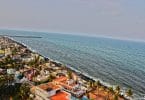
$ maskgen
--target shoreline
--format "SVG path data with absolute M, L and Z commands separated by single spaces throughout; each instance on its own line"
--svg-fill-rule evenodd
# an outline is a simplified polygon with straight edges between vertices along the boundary
M 59 65 L 59 67 L 63 67 L 60 65 L 64 65 L 66 69 L 71 71 L 75 73 L 75 74 L 79 76 L 83 79 L 89 81 L 87 80 L 95 82 L 96 81 L 100 81 L 101 85 L 105 87 L 106 88 L 113 87 L 113 88 L 118 85 L 112 85 L 101 80 L 102 79 L 96 78 L 88 74 L 83 72 L 83 73 L 80 71 L 68 65 L 63 63 L 56 60 L 54 60 L 41 54 L 38 52 L 27 45 L 26 44 L 16 40 L 12 37 L 7 36 L 3 36 L 13 41 L 14 42 L 15 42 L 23 47 L 27 48 L 30 52 L 35 53 L 39 55 L 45 59 L 47 59 L 53 62 L 54 63 Z M 121 90 L 120 94 L 121 92 L 120 96 L 123 96 L 124 99 L 127 100 L 129 99 L 125 96 L 125 92 L 124 91 L 123 93 L 124 89 L 121 89 Z
M 65 65 L 67 69 L 68 69 L 78 74 L 79 75 L 81 75 L 89 79 L 94 81 L 99 80 L 102 84 L 103 85 L 109 87 L 110 86 L 114 86 L 110 84 L 102 81 L 101 79 L 93 77 L 88 74 L 83 72 L 83 73 L 80 71 L 72 67 L 71 66 L 58 61 L 45 56 L 39 53 L 35 50 L 28 46 L 24 43 L 19 43 L 21 42 L 14 40 L 16 39 L 10 38 L 11 39 L 16 42 L 22 46 L 27 48 L 29 50 L 34 53 L 36 53 L 43 57 L 44 58 L 48 59 L 55 63 L 63 65 Z M 8 38 L 9 38 L 9 37 L 8 36 Z

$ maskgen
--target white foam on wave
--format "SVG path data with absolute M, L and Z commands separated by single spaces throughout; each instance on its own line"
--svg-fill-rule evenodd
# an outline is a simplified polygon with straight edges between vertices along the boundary
M 50 58 L 46 56 L 42 55 L 44 57 L 50 59 L 50 60 L 55 62 L 58 63 L 62 64 L 69 68 L 77 73 L 79 73 L 95 81 L 99 81 L 98 80 L 102 83 L 101 84 L 107 87 L 113 87 L 115 90 L 116 85 L 112 85 L 109 83 L 105 82 L 99 78 L 94 77 L 85 72 L 80 71 L 69 65 L 65 64 L 64 64 L 61 62 Z M 18 42 L 23 45 L 27 47 L 27 48 L 33 52 L 40 54 L 39 53 L 38 51 L 33 49 L 29 46 L 26 44 L 22 42 L 17 40 L 10 37 L 7 37 L 13 40 L 14 41 Z M 125 92 L 126 88 L 124 87 L 122 87 L 121 94 L 125 96 Z

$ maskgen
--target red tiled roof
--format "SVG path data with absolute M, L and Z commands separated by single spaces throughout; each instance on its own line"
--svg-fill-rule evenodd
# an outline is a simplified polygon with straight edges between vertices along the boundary
M 60 77 L 53 80 L 57 82 L 62 82 L 67 80 L 67 77 L 63 76 Z
M 60 86 L 54 84 L 50 82 L 48 83 L 39 85 L 38 87 L 44 90 L 48 90 L 46 89 L 51 88 L 54 90 L 60 89 Z
M 60 92 L 55 95 L 49 98 L 52 100 L 71 100 L 68 98 L 69 94 L 70 93 L 62 92 L 64 91 Z
M 89 97 L 92 99 L 97 100 L 105 100 L 105 97 L 101 95 L 96 95 L 92 93 L 89 93 Z

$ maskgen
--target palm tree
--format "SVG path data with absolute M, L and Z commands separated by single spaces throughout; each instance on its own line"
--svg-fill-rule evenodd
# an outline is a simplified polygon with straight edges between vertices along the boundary
M 33 61 L 34 61 L 35 68 L 38 64 L 39 66 L 40 57 L 41 56 L 35 56 Z
M 109 87 L 107 90 L 107 94 L 108 94 L 107 96 L 107 100 L 109 100 L 110 94 L 112 94 L 110 95 L 114 94 L 114 92 L 113 87 Z
M 90 90 L 92 90 L 93 84 L 93 83 L 90 79 L 87 84 L 88 84 L 89 91 Z
M 101 85 L 100 81 L 99 80 L 95 83 L 97 87 L 97 95 L 99 90 L 99 89 Z
M 6 64 L 2 61 L 0 61 L 0 68 L 3 68 L 5 65 Z
M 88 80 L 87 84 L 90 89 L 91 86 L 91 82 L 89 81 Z
M 12 56 L 18 53 L 16 52 L 18 51 L 17 48 L 14 48 L 12 51 Z
M 113 100 L 118 100 L 118 95 L 114 95 Z
M 35 58 L 29 62 L 29 64 L 33 69 L 33 75 L 34 73 L 35 74 L 34 69 L 35 69 L 39 68 L 40 62 L 40 56 L 38 55 L 39 56 L 35 56 Z M 35 77 L 34 80 L 35 82 Z M 35 76 L 35 75 L 34 75 L 34 76 Z
M 131 89 L 129 89 L 126 91 L 126 95 L 129 97 L 132 97 L 133 93 Z
M 50 83 L 51 81 L 52 83 L 52 81 L 54 78 L 51 73 L 48 79 Z
M 72 72 L 70 71 L 68 71 L 67 74 L 70 80 L 71 78 L 72 80 Z
M 4 87 L 4 85 L 7 81 L 6 76 L 2 75 L 0 75 L 0 91 L 3 85 Z
M 22 100 L 27 100 L 27 99 L 29 96 L 30 92 L 30 88 L 28 84 L 25 83 L 21 85 L 19 94 Z
M 118 96 L 120 93 L 120 86 L 116 86 L 115 91 Z
M 61 64 L 61 67 L 65 69 L 66 69 L 66 66 L 63 64 Z
M 94 86 L 94 82 L 92 80 L 91 82 L 91 88 L 95 87 Z
M 6 67 L 7 68 L 15 68 L 16 66 L 16 60 L 12 59 L 12 57 L 11 56 L 7 56 L 4 60 L 3 62 L 5 63 L 3 63 Z
M 97 86 L 101 86 L 101 84 L 99 80 L 95 83 L 97 83 Z
M 34 59 L 29 62 L 28 65 L 35 67 L 36 67 L 36 64 L 37 66 L 40 60 L 40 57 L 39 56 L 35 56 Z

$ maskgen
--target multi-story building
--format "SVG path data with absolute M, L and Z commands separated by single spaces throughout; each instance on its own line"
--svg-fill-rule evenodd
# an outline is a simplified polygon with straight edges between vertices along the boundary
M 43 84 L 36 86 L 34 86 L 31 90 L 32 92 L 35 96 L 35 100 L 70 100 L 71 96 L 72 95 L 62 90 L 62 87 L 58 85 L 56 85 L 52 82 L 50 82 L 48 83 Z

